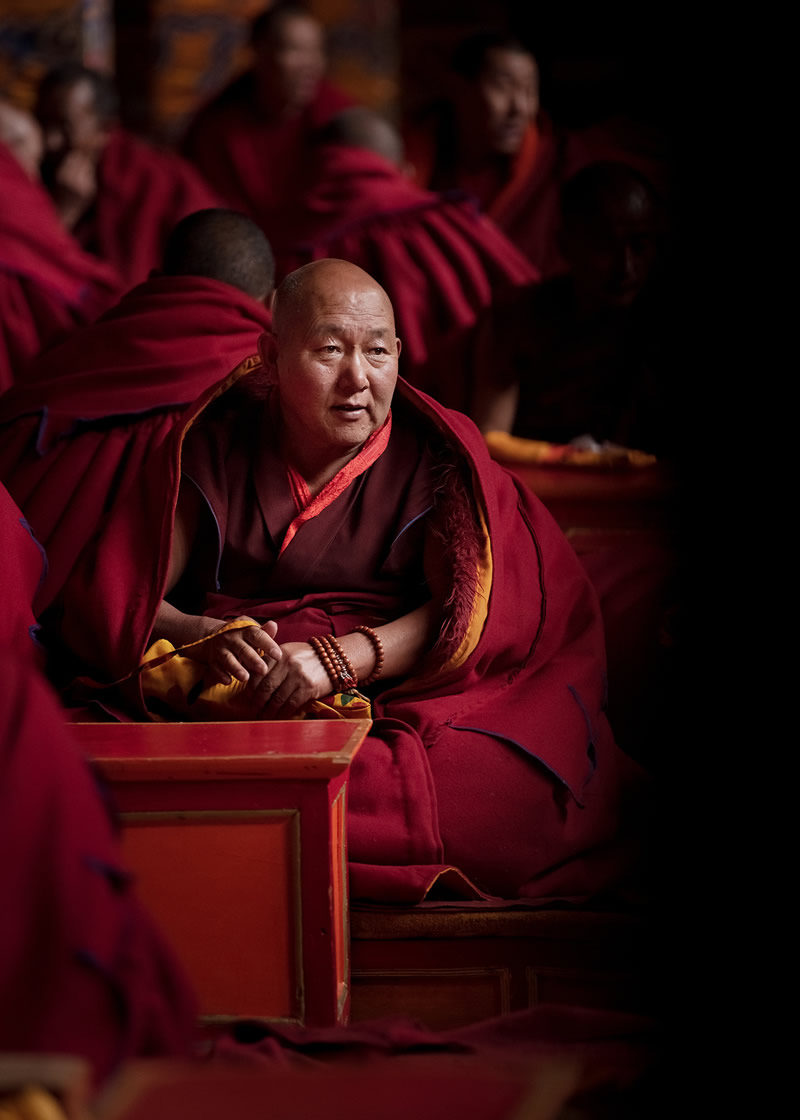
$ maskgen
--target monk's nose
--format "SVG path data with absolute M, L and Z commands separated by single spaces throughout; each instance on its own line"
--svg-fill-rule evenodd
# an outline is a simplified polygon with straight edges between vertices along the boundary
M 348 392 L 360 390 L 367 387 L 368 383 L 366 358 L 359 351 L 355 350 L 345 356 L 340 371 L 340 383 Z

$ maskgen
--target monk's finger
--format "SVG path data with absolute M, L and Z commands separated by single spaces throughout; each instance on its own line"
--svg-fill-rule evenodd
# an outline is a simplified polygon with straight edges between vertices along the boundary
M 242 632 L 242 639 L 265 659 L 275 663 L 283 657 L 281 648 L 265 630 L 258 628 L 249 628 Z
M 269 667 L 259 655 L 258 651 L 244 640 L 239 640 L 231 644 L 234 655 L 252 679 L 259 680 L 269 671 Z
M 228 673 L 235 679 L 245 683 L 250 679 L 250 675 L 247 670 L 240 662 L 236 656 L 228 649 L 223 649 L 219 651 L 217 661 L 213 668 L 222 673 Z

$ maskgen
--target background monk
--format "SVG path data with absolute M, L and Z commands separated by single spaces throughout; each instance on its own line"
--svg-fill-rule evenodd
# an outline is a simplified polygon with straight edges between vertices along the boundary
M 40 83 L 35 111 L 43 129 L 45 151 L 41 175 L 66 228 L 71 230 L 85 248 L 113 266 L 130 286 L 147 278 L 151 269 L 159 265 L 166 238 L 177 221 L 195 210 L 216 206 L 220 200 L 193 167 L 173 152 L 163 151 L 125 131 L 118 123 L 117 95 L 109 78 L 76 63 L 67 63 L 48 72 Z
M 538 280 L 538 273 L 492 222 L 476 210 L 473 202 L 458 194 L 442 195 L 417 187 L 404 172 L 403 142 L 391 123 L 361 106 L 343 110 L 320 131 L 307 161 L 304 186 L 275 235 L 278 278 L 312 259 L 331 257 L 348 260 L 368 270 L 389 294 L 404 343 L 402 368 L 407 379 L 448 406 L 470 411 L 471 385 L 466 375 L 475 328 L 480 319 L 491 318 L 500 303 Z
M 64 712 L 38 669 L 33 630 L 32 597 L 45 563 L 42 551 L 5 489 L 0 485 L 0 546 L 3 558 L 3 594 L 0 598 L 0 851 L 0 1020 L 0 1050 L 75 1054 L 87 1058 L 99 1083 L 126 1057 L 187 1054 L 194 1041 L 195 1004 L 180 968 L 139 906 L 121 858 L 115 827 L 90 771 L 67 732 Z
M 668 454 L 672 448 L 671 412 L 668 406 L 668 372 L 663 367 L 665 326 L 663 271 L 666 229 L 664 208 L 648 182 L 634 169 L 619 163 L 603 162 L 586 167 L 568 182 L 562 192 L 563 221 L 558 236 L 570 274 L 552 279 L 521 297 L 521 305 L 502 326 L 498 336 L 513 353 L 499 361 L 493 373 L 493 383 L 475 417 L 481 429 L 509 431 L 518 436 L 564 443 L 583 435 L 659 454 Z
M 406 136 L 408 157 L 419 185 L 439 190 L 457 187 L 467 190 L 545 277 L 564 270 L 556 242 L 558 219 L 558 191 L 565 145 L 539 104 L 539 70 L 533 54 L 521 41 L 505 33 L 483 32 L 465 39 L 455 51 L 445 97 L 410 123 Z
M 113 269 L 83 251 L 61 224 L 49 198 L 39 182 L 39 162 L 42 150 L 41 132 L 35 118 L 0 98 L 0 323 L 0 392 L 9 387 L 41 350 L 66 338 L 78 327 L 94 319 L 118 297 L 123 285 Z
M 306 154 L 308 135 L 352 100 L 323 78 L 326 64 L 323 28 L 302 3 L 285 3 L 278 0 L 252 22 L 253 66 L 234 81 L 197 114 L 186 132 L 184 151 L 226 202 L 254 218 L 272 240 L 281 223 L 284 207 L 293 202 Z
M 48 550 L 49 566 L 36 594 L 37 614 L 52 602 L 81 550 L 119 489 L 135 478 L 144 461 L 163 440 L 191 401 L 256 350 L 258 338 L 272 321 L 266 304 L 275 283 L 272 250 L 260 230 L 245 216 L 219 208 L 197 212 L 178 223 L 167 242 L 162 271 L 131 291 L 94 325 L 44 356 L 29 372 L 29 379 L 6 393 L 0 407 L 0 475 Z
M 148 696 L 157 710 L 186 720 L 228 695 L 233 718 L 290 718 L 326 697 L 347 707 L 357 680 L 372 700 L 375 722 L 352 772 L 349 807 L 351 884 L 355 897 L 418 902 L 441 876 L 461 897 L 588 898 L 619 885 L 636 853 L 625 809 L 639 770 L 617 749 L 603 712 L 603 637 L 596 598 L 570 546 L 539 502 L 491 460 L 475 424 L 397 379 L 400 348 L 389 298 L 365 272 L 345 261 L 326 259 L 302 267 L 278 286 L 273 329 L 259 344 L 271 377 L 261 391 L 256 372 L 241 369 L 204 396 L 121 499 L 99 538 L 82 559 L 65 594 L 63 638 L 107 682 L 136 670 L 153 638 L 166 661 L 130 678 L 123 687 L 140 719 Z M 186 675 L 182 685 L 172 685 L 169 665 Z M 120 691 L 97 692 L 106 708 Z

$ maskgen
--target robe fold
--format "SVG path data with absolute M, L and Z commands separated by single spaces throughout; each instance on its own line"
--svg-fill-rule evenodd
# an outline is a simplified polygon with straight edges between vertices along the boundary
M 417 187 L 386 159 L 365 149 L 333 144 L 319 147 L 307 172 L 306 187 L 274 242 L 279 277 L 311 260 L 327 257 L 342 258 L 362 267 L 383 286 L 392 301 L 398 332 L 403 343 L 402 368 L 407 379 L 452 407 L 466 407 L 465 370 L 450 358 L 458 343 L 463 344 L 482 315 L 519 289 L 538 282 L 539 273 L 489 219 L 477 212 L 473 203 L 460 194 L 442 195 Z
M 327 81 L 321 81 L 314 99 L 303 111 L 292 117 L 274 121 L 266 120 L 256 111 L 252 75 L 248 72 L 236 79 L 197 113 L 187 129 L 182 148 L 184 154 L 197 168 L 226 204 L 244 212 L 262 228 L 269 239 L 280 233 L 286 207 L 294 202 L 307 158 L 311 135 L 341 110 L 353 104 L 352 99 Z
M 559 193 L 564 175 L 565 142 L 548 117 L 541 112 L 535 123 L 528 127 L 518 153 L 509 164 L 506 178 L 486 194 L 485 184 L 480 192 L 484 211 L 539 271 L 544 278 L 565 271 L 566 267 L 557 245 L 557 236 L 560 219 Z M 456 154 L 442 155 L 452 149 L 452 136 L 443 138 L 440 125 L 411 127 L 406 136 L 406 155 L 414 170 L 415 181 L 422 187 L 437 190 L 459 188 L 471 193 L 470 180 L 465 171 L 459 167 Z
M 111 310 L 79 335 L 51 351 L 31 367 L 26 383 L 15 386 L 0 399 L 0 476 L 48 552 L 49 570 L 34 599 L 37 615 L 52 603 L 82 549 L 117 496 L 138 474 L 188 405 L 247 356 L 256 352 L 258 338 L 272 322 L 268 309 L 231 285 L 205 278 L 157 276 L 134 288 Z
M 464 896 L 581 901 L 615 890 L 641 860 L 634 810 L 641 793 L 639 768 L 618 749 L 605 716 L 603 634 L 597 598 L 573 550 L 540 502 L 491 459 L 476 425 L 399 380 L 392 412 L 402 407 L 415 428 L 454 456 L 473 494 L 478 540 L 474 552 L 465 546 L 466 526 L 446 488 L 441 490 L 437 524 L 447 536 L 451 593 L 445 610 L 451 629 L 439 664 L 424 664 L 405 681 L 385 682 L 373 701 L 374 725 L 351 770 L 347 832 L 353 897 L 418 902 L 450 868 L 457 867 Z M 65 593 L 61 638 L 109 686 L 134 671 L 142 659 L 165 588 L 185 432 L 212 400 L 233 389 L 246 393 L 249 367 L 243 367 L 199 400 L 159 449 L 74 570 Z M 147 719 L 139 677 L 128 680 L 129 717 Z M 245 613 L 255 618 L 269 617 L 272 606 L 267 566 L 262 611 L 249 599 Z M 301 553 L 308 523 L 299 529 L 289 548 Z M 381 521 L 382 509 L 373 503 L 372 516 Z
M 79 220 L 74 233 L 83 246 L 116 269 L 129 287 L 146 280 L 152 269 L 160 267 L 166 240 L 174 225 L 181 219 L 198 210 L 222 205 L 219 197 L 194 168 L 176 153 L 158 148 L 119 128 L 114 130 L 102 155 L 98 171 L 97 197 L 90 210 Z
M 0 544 L 3 560 L 3 593 L 0 599 L 0 948 L 0 1050 L 76 1054 L 88 1059 L 100 1081 L 123 1059 L 137 1055 L 187 1054 L 194 1034 L 194 1001 L 177 963 L 133 895 L 129 873 L 122 867 L 116 831 L 95 781 L 65 725 L 65 714 L 40 672 L 33 632 L 32 598 L 45 564 L 43 553 L 5 489 L 0 486 Z
M 122 281 L 113 268 L 83 251 L 78 243 L 63 227 L 48 195 L 40 185 L 31 181 L 8 148 L 0 141 L 0 392 L 8 388 L 40 351 L 63 340 L 81 326 L 95 319 L 118 298 L 123 289 Z

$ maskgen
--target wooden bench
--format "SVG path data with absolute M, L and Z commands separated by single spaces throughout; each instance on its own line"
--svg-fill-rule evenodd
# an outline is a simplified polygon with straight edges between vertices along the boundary
M 350 1006 L 345 818 L 347 770 L 369 729 L 370 721 L 337 721 L 117 724 L 80 723 L 71 725 L 82 747 L 109 782 L 123 825 L 123 850 L 128 866 L 135 872 L 139 895 L 177 951 L 197 992 L 204 1021 L 210 1025 L 249 1016 L 321 1026 L 346 1022 Z
M 451 1029 L 546 1002 L 610 1010 L 647 1013 L 652 1009 L 653 954 L 650 924 L 644 915 L 560 909 L 494 909 L 489 906 L 440 908 L 423 905 L 413 909 L 353 908 L 351 915 L 352 989 L 351 1022 L 391 1015 L 406 1015 L 434 1029 Z

